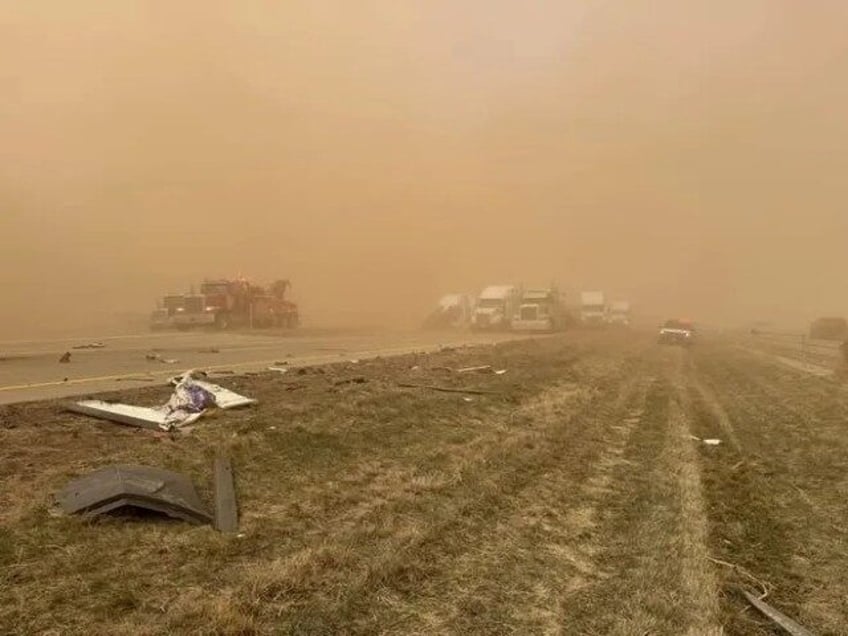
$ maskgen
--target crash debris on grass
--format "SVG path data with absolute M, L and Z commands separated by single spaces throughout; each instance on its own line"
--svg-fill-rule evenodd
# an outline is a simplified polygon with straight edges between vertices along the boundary
M 460 374 L 471 373 L 492 373 L 493 369 L 491 365 L 480 365 L 478 366 L 473 366 L 457 369 L 456 372 Z
M 171 383 L 178 388 L 181 386 L 194 387 L 198 387 L 212 396 L 215 406 L 222 409 L 228 409 L 252 405 L 258 403 L 255 399 L 246 397 L 218 385 L 197 378 L 206 375 L 200 372 L 190 371 L 189 372 L 171 379 Z
M 215 384 L 198 379 L 195 372 L 191 371 L 170 380 L 175 386 L 173 394 L 166 404 L 156 407 L 143 407 L 99 400 L 86 400 L 74 403 L 67 407 L 70 411 L 131 426 L 169 431 L 195 422 L 210 408 L 215 407 L 227 409 L 255 404 L 256 400 L 241 395 Z
M 71 481 L 58 495 L 59 506 L 67 514 L 80 514 L 88 516 L 96 516 L 123 509 L 142 509 L 159 513 L 195 524 L 211 523 L 212 517 L 204 508 L 190 479 L 181 474 L 153 467 L 133 465 L 112 465 Z
M 705 445 L 716 446 L 720 445 L 722 442 L 722 440 L 714 438 L 701 438 L 691 434 L 687 436 L 692 440 L 704 443 Z
M 88 349 L 101 349 L 106 347 L 105 343 L 99 342 L 92 342 L 88 343 L 74 346 L 73 349 L 81 350 Z
M 338 380 L 334 382 L 334 386 L 340 386 L 352 384 L 363 384 L 368 382 L 368 379 L 362 376 L 358 376 L 356 377 Z
M 746 590 L 742 590 L 744 595 L 751 605 L 784 631 L 792 636 L 814 636 L 813 632 L 788 617 Z
M 478 389 L 446 387 L 429 385 L 406 383 L 398 383 L 397 386 L 401 388 L 414 388 L 425 389 L 440 392 L 480 395 L 494 395 L 498 393 L 497 392 Z
M 219 456 L 215 458 L 214 468 L 215 528 L 222 533 L 236 533 L 238 529 L 238 510 L 232 464 L 230 458 Z
M 158 362 L 164 364 L 176 364 L 180 361 L 176 359 L 164 358 L 158 353 L 150 353 L 145 356 L 146 360 L 154 362 Z

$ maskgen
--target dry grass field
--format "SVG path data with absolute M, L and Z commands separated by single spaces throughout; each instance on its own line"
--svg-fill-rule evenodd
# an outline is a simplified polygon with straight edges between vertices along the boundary
M 256 408 L 212 414 L 187 433 L 172 435 L 135 430 L 63 412 L 57 402 L 0 408 L 0 633 L 17 634 L 442 634 L 774 634 L 772 625 L 748 607 L 739 589 L 768 593 L 766 601 L 821 634 L 848 634 L 848 394 L 838 380 L 802 373 L 726 343 L 705 340 L 691 350 L 656 345 L 650 336 L 619 332 L 576 333 L 497 345 L 224 379 L 220 383 L 261 400 Z M 149 516 L 82 519 L 57 515 L 52 495 L 71 478 L 110 463 L 141 463 L 190 474 L 211 509 L 212 459 L 220 451 L 234 458 L 241 516 L 238 536 Z M 161 403 L 170 389 L 152 386 L 113 396 L 138 403 Z M 480 389 L 491 393 L 470 395 L 400 387 L 401 383 Z M 473 364 L 508 369 L 505 375 L 450 372 Z M 696 438 L 722 440 L 710 446 Z

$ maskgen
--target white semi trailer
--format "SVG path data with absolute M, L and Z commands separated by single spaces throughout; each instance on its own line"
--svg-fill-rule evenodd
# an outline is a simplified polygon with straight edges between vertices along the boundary
M 600 291 L 585 291 L 581 293 L 581 305 L 580 314 L 581 322 L 587 326 L 601 326 L 607 324 L 609 311 L 604 292 Z
M 471 330 L 510 330 L 512 320 L 518 309 L 521 297 L 521 293 L 518 287 L 510 285 L 497 285 L 487 287 L 480 293 L 472 317 Z
M 631 305 L 629 301 L 623 300 L 618 301 L 613 301 L 610 305 L 608 321 L 611 325 L 630 326 L 630 321 Z

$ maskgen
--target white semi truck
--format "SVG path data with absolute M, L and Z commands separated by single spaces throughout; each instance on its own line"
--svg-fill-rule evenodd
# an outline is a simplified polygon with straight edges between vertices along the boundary
M 480 294 L 472 315 L 471 330 L 509 330 L 520 303 L 521 295 L 519 288 L 511 285 L 498 285 L 486 287 Z
M 608 320 L 608 308 L 604 292 L 600 291 L 585 291 L 581 293 L 581 303 L 580 316 L 582 324 L 589 326 L 601 326 L 606 324 Z
M 558 290 L 552 289 L 528 289 L 523 292 L 517 314 L 512 321 L 512 329 L 516 331 L 527 331 L 552 332 L 561 329 L 564 325 L 564 313 Z
M 626 326 L 630 326 L 630 319 L 631 305 L 629 301 L 622 300 L 620 301 L 613 301 L 610 305 L 608 321 L 611 325 Z

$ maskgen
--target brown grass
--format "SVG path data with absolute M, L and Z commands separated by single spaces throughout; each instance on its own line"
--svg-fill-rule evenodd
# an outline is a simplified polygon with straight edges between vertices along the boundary
M 800 581 L 843 583 L 844 558 L 831 543 L 837 532 L 823 517 L 845 512 L 845 499 L 813 487 L 823 474 L 802 465 L 808 455 L 770 442 L 762 431 L 741 426 L 739 418 L 788 386 L 788 377 L 770 367 L 763 386 L 746 371 L 761 363 L 716 346 L 694 352 L 654 348 L 646 337 L 595 333 L 312 369 L 306 372 L 227 379 L 224 383 L 260 399 L 258 408 L 214 416 L 182 436 L 155 435 L 65 414 L 52 403 L 0 408 L 0 633 L 115 634 L 210 633 L 475 633 L 660 634 L 757 633 L 763 623 L 743 611 L 732 590 L 741 576 L 709 559 L 726 559 L 766 578 L 786 600 L 783 609 L 831 629 L 835 625 L 840 599 Z M 242 516 L 239 536 L 222 536 L 209 529 L 153 519 L 105 518 L 90 522 L 55 515 L 50 497 L 66 480 L 95 467 L 117 462 L 145 463 L 187 472 L 209 502 L 212 457 L 221 449 L 234 456 Z M 790 510 L 771 511 L 763 525 L 757 515 L 767 509 L 759 470 L 770 460 L 735 465 L 764 444 L 794 472 L 776 484 L 779 502 L 800 506 L 820 524 L 792 538 L 797 521 Z M 463 396 L 396 387 L 397 382 L 469 386 L 497 392 L 465 402 Z M 816 426 L 815 444 L 836 440 L 836 424 L 815 410 L 806 425 Z M 510 369 L 506 376 L 449 374 L 438 368 L 489 364 Z M 720 437 L 734 431 L 737 442 L 705 450 L 687 436 Z M 168 389 L 149 387 L 123 394 L 125 400 L 157 402 Z M 756 561 L 757 551 L 769 544 L 781 547 L 770 567 Z M 797 389 L 822 401 L 818 384 Z M 839 393 L 832 393 L 833 408 L 847 410 Z M 339 380 L 362 376 L 365 384 L 338 384 Z M 778 422 L 795 436 L 788 414 Z M 801 540 L 809 568 L 797 560 Z M 824 557 L 836 560 L 832 567 L 816 569 Z M 832 488 L 845 488 L 844 471 Z

